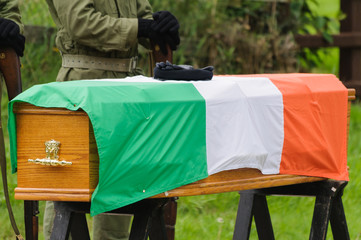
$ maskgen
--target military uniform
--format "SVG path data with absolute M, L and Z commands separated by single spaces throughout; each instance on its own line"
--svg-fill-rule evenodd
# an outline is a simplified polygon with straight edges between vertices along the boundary
M 21 18 L 19 9 L 18 4 L 18 0 L 0 0 L 0 47 L 7 47 L 12 46 L 19 56 L 22 56 L 25 44 L 25 38 L 21 35 L 23 31 L 23 26 L 21 22 Z M 19 231 L 14 219 L 12 212 L 9 212 L 10 221 L 17 239 L 23 239 Z M 0 70 L 0 94 L 2 93 L 3 81 L 4 78 L 2 73 Z M 2 144 L 0 144 L 0 151 L 5 157 L 5 148 L 4 143 L 2 139 Z M 8 197 L 5 197 L 6 203 L 8 210 L 11 210 L 10 202 L 8 202 Z M 6 167 L 6 161 L 7 160 L 3 159 L 1 168 Z M 4 184 L 4 191 L 8 193 L 8 188 Z M 1 128 L 0 132 L 3 139 L 3 131 Z M 6 69 L 1 66 L 1 69 L 5 72 Z M 0 113 L 0 126 L 1 124 L 1 110 Z M 1 169 L 3 174 L 6 172 Z M 1 104 L 1 95 L 0 97 L 0 106 Z M 5 180 L 3 183 L 5 184 Z
M 18 0 L 0 0 L 0 18 L 5 18 L 13 21 L 19 25 L 21 34 L 23 31 L 23 26 L 21 22 L 21 18 L 18 6 Z
M 117 59 L 133 59 L 136 63 L 136 58 L 138 54 L 138 40 L 137 36 L 138 28 L 138 18 L 152 19 L 152 8 L 147 0 L 84 0 L 80 1 L 66 0 L 47 0 L 50 12 L 58 29 L 56 40 L 56 44 L 58 48 L 63 56 L 72 56 L 77 55 L 84 56 L 91 56 L 116 60 Z M 142 73 L 139 68 L 133 68 L 128 71 L 106 70 L 81 67 L 82 68 L 65 67 L 61 67 L 56 81 L 63 81 L 84 79 L 109 78 L 120 78 L 128 76 L 138 75 Z M 142 45 L 148 47 L 149 44 L 147 39 L 140 39 Z
M 63 63 L 56 80 L 61 81 L 88 79 L 113 78 L 122 78 L 128 76 L 140 75 L 142 72 L 136 65 L 138 50 L 138 42 L 147 47 L 149 46 L 149 40 L 144 38 L 137 38 L 138 28 L 138 18 L 152 19 L 152 8 L 147 0 L 83 0 L 79 1 L 69 0 L 46 0 L 51 14 L 58 30 L 56 38 L 56 45 L 60 51 L 63 59 Z M 131 217 L 123 215 L 107 215 L 101 214 L 94 217 L 93 226 L 93 239 L 97 240 L 104 239 L 128 239 Z M 44 215 L 44 235 L 45 239 L 49 239 L 51 234 L 52 222 L 54 216 L 53 206 L 51 202 L 47 202 L 46 210 Z

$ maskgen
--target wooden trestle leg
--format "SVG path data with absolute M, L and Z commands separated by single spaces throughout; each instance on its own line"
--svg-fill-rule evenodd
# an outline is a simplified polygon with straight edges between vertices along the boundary
M 175 227 L 177 208 L 177 198 L 167 198 L 163 199 L 147 199 L 131 205 L 111 211 L 112 213 L 127 214 L 134 214 L 134 218 L 129 239 L 132 240 L 148 239 L 148 235 L 151 240 L 174 240 L 175 236 Z M 55 215 L 53 231 L 51 236 L 51 240 L 67 240 L 71 234 L 72 239 L 83 240 L 90 240 L 89 231 L 85 214 L 90 212 L 90 203 L 78 202 L 54 202 Z M 38 240 L 38 216 L 39 212 L 38 201 L 24 201 L 24 212 L 26 236 L 26 240 Z
M 164 221 L 167 234 L 167 239 L 170 240 L 174 240 L 175 238 L 175 229 L 177 214 L 177 202 L 178 198 L 176 197 L 172 198 L 170 198 L 170 199 L 166 205 L 164 206 L 163 211 Z
M 149 238 L 152 240 L 167 240 L 166 224 L 164 220 L 164 213 L 163 209 L 165 205 L 171 201 L 168 197 L 163 199 L 146 199 L 130 205 L 111 211 L 109 213 L 122 214 L 133 214 L 134 216 L 129 240 L 145 240 Z M 55 217 L 53 230 L 50 240 L 66 240 L 71 233 L 72 239 L 83 240 L 89 240 L 90 238 L 85 216 L 90 210 L 90 203 L 74 202 L 54 202 L 54 206 L 56 214 Z
M 24 210 L 25 230 L 25 236 L 27 240 L 38 240 L 38 220 L 39 208 L 38 201 L 24 201 Z
M 326 180 L 326 181 L 298 184 L 280 187 L 267 188 L 263 189 L 242 191 L 240 193 L 240 198 L 233 240 L 240 240 L 249 239 L 250 230 L 253 216 L 254 216 L 259 239 L 274 239 L 274 237 L 270 215 L 268 209 L 266 198 L 267 195 L 307 196 L 312 196 L 316 198 L 309 240 L 321 240 L 326 239 L 328 222 L 331 222 L 331 227 L 334 239 L 339 240 L 343 239 L 348 240 L 350 239 L 343 207 L 342 200 L 343 191 L 348 182 L 342 181 Z
M 53 230 L 50 239 L 55 240 L 63 240 L 68 239 L 71 233 L 72 239 L 83 240 L 90 240 L 90 238 L 87 223 L 85 218 L 85 214 L 90 207 L 90 203 L 66 202 L 54 202 L 55 215 L 54 224 Z
M 248 190 L 240 192 L 241 197 L 240 198 L 237 215 L 233 238 L 233 240 L 245 239 L 249 239 L 251 227 L 253 217 L 254 215 L 258 235 L 259 239 L 265 239 L 274 240 L 274 235 L 270 216 L 268 208 L 266 199 L 264 195 L 259 195 L 253 190 Z

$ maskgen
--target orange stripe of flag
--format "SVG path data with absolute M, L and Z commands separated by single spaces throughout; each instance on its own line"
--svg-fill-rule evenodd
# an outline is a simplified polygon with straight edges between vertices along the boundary
M 348 94 L 347 90 L 344 86 L 334 75 L 328 74 L 264 74 L 262 75 L 252 75 L 252 77 L 266 77 L 270 79 L 280 91 L 283 95 L 284 111 L 284 143 L 280 168 L 280 174 L 292 174 L 312 176 L 317 176 L 341 180 L 348 180 L 347 161 L 347 110 Z

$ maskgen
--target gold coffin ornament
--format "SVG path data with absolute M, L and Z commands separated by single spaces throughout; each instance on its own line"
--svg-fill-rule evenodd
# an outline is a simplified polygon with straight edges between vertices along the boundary
M 63 166 L 72 165 L 72 162 L 68 162 L 64 160 L 60 161 L 58 160 L 59 156 L 58 155 L 60 142 L 54 140 L 50 140 L 45 142 L 45 146 L 46 158 L 42 159 L 29 159 L 28 162 L 31 162 L 37 164 L 51 166 Z

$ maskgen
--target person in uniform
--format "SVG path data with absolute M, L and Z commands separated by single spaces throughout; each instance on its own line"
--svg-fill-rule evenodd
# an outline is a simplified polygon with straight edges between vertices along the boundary
M 17 0 L 0 0 L 0 46 L 1 50 L 0 77 L 0 93 L 2 93 L 3 80 L 5 80 L 4 76 L 8 77 L 6 80 L 12 82 L 7 82 L 8 86 L 12 85 L 14 92 L 8 93 L 9 98 L 15 97 L 12 94 L 18 94 L 17 90 L 21 89 L 21 86 L 17 86 L 18 81 L 14 82 L 12 77 L 9 79 L 9 73 L 10 71 L 10 75 L 19 62 L 11 62 L 16 59 L 13 58 L 13 52 L 10 53 L 11 57 L 6 56 L 9 52 L 9 48 L 12 48 L 18 56 L 23 56 L 25 44 L 25 38 L 22 34 L 23 30 L 19 8 Z M 5 149 L 3 131 L 1 127 L 1 110 L 0 112 L 0 154 L 2 155 L 1 162 L 1 170 L 2 174 L 6 175 L 6 166 Z M 23 239 L 16 224 L 12 211 L 10 201 L 7 195 L 5 193 L 5 200 L 9 213 L 10 221 L 17 239 Z M 4 192 L 7 193 L 8 191 L 6 176 L 3 176 L 3 180 Z M 1 96 L 0 98 L 0 106 L 1 104 Z
M 147 0 L 84 0 L 80 1 L 64 0 L 47 0 L 50 12 L 58 29 L 56 40 L 56 45 L 61 53 L 63 61 L 62 66 L 57 77 L 57 81 L 79 80 L 84 79 L 115 78 L 122 78 L 128 76 L 138 75 L 143 72 L 137 67 L 138 42 L 149 49 L 149 39 L 160 46 L 164 53 L 166 44 L 168 44 L 174 51 L 179 43 L 179 35 L 178 31 L 179 25 L 177 19 L 170 13 L 166 11 L 159 12 L 152 14 L 152 8 Z
M 79 1 L 69 0 L 46 0 L 53 19 L 57 27 L 56 45 L 62 55 L 62 65 L 58 73 L 56 81 L 66 81 L 87 79 L 120 78 L 142 74 L 141 70 L 137 65 L 138 43 L 149 49 L 150 41 L 159 46 L 163 53 L 167 52 L 167 45 L 174 51 L 180 43 L 178 21 L 169 11 L 153 12 L 148 0 L 83 0 Z M 95 216 L 93 220 L 93 240 L 108 239 L 128 239 L 131 217 L 123 215 L 111 215 L 101 214 Z M 47 202 L 44 217 L 44 239 L 50 239 L 52 224 L 54 217 L 54 211 L 52 202 Z

